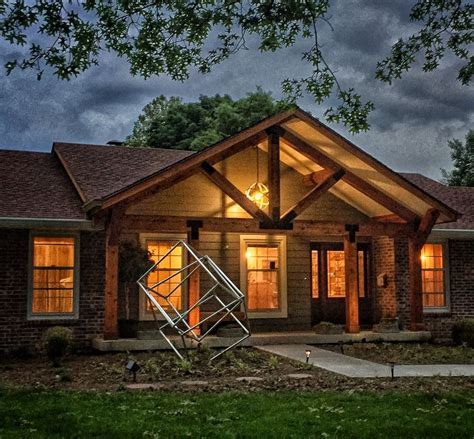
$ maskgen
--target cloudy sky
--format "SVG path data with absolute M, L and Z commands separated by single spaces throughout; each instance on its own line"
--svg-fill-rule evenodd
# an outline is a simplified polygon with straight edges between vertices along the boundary
M 240 52 L 205 76 L 194 74 L 188 81 L 181 83 L 162 77 L 145 80 L 129 75 L 127 63 L 109 54 L 104 55 L 99 66 L 91 69 L 78 78 L 65 82 L 48 75 L 38 82 L 33 71 L 16 71 L 7 77 L 0 72 L 0 149 L 12 149 L 49 151 L 53 141 L 66 141 L 86 143 L 104 143 L 112 139 L 124 139 L 131 131 L 134 122 L 145 105 L 158 95 L 179 96 L 186 101 L 194 101 L 202 94 L 228 94 L 237 99 L 259 86 L 281 99 L 280 84 L 284 78 L 305 76 L 309 69 L 301 60 L 301 53 L 309 43 L 301 40 L 294 47 L 275 53 L 260 54 L 250 40 L 250 50 Z M 463 138 L 474 122 L 474 97 L 472 87 L 461 86 L 456 79 L 458 64 L 448 57 L 436 72 L 424 74 L 419 68 L 413 69 L 403 79 L 390 86 L 374 80 L 375 63 L 389 53 L 390 46 L 400 37 L 414 29 L 408 18 L 410 7 L 414 0 L 343 0 L 331 9 L 333 31 L 324 24 L 320 29 L 324 55 L 337 72 L 338 80 L 346 87 L 352 86 L 367 100 L 372 100 L 376 107 L 370 118 L 371 128 L 368 133 L 349 135 L 342 125 L 332 125 L 335 129 L 361 147 L 397 171 L 420 172 L 435 178 L 440 178 L 439 167 L 450 168 L 448 139 Z M 321 118 L 325 109 L 306 97 L 298 103 L 304 109 Z M 0 43 L 0 57 L 3 65 L 15 49 Z

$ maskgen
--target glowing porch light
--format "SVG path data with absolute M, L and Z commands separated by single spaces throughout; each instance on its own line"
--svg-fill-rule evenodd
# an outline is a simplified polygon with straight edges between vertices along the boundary
M 261 182 L 257 181 L 250 186 L 245 193 L 248 199 L 252 201 L 259 209 L 264 209 L 268 206 L 269 202 L 268 193 L 269 195 L 269 190 L 267 186 Z

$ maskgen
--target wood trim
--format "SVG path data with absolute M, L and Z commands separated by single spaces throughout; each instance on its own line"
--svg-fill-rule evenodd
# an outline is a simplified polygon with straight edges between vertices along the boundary
M 405 223 L 407 222 L 398 216 L 399 215 L 393 214 L 389 214 L 387 215 L 383 215 L 377 216 L 372 218 L 373 220 L 381 222 L 396 223 Z
M 323 195 L 335 184 L 342 178 L 345 172 L 341 167 L 339 170 L 327 176 L 320 184 L 310 191 L 297 203 L 292 207 L 283 215 L 282 220 L 283 223 L 289 223 L 298 216 L 318 199 Z
M 149 176 L 121 190 L 106 197 L 102 203 L 101 208 L 108 208 L 131 197 L 136 196 L 146 190 L 151 190 L 169 180 L 174 182 L 180 178 L 184 174 L 188 176 L 198 169 L 205 160 L 212 165 L 245 149 L 266 140 L 267 137 L 264 131 L 274 125 L 278 125 L 285 122 L 294 116 L 296 109 L 288 111 L 271 116 L 258 123 L 203 150 L 181 160 L 156 173 Z
M 359 304 L 358 281 L 357 258 L 358 258 L 357 245 L 356 240 L 351 240 L 349 236 L 344 236 L 345 278 L 346 293 L 345 297 L 346 317 L 346 324 L 345 331 L 348 333 L 357 333 L 360 331 L 359 320 Z
M 123 226 L 124 213 L 123 209 L 112 209 L 109 220 L 106 225 L 105 263 L 105 280 L 104 303 L 104 339 L 117 339 L 119 335 L 118 326 L 118 278 L 119 256 L 119 239 L 121 230 Z
M 436 209 L 432 208 L 427 211 L 425 215 L 422 219 L 419 227 L 417 235 L 418 241 L 420 248 L 424 245 L 431 231 L 440 215 L 440 212 Z
M 393 199 L 348 170 L 345 170 L 344 181 L 352 186 L 384 207 L 407 221 L 412 221 L 417 218 L 416 214 Z M 289 146 L 325 168 L 329 169 L 335 172 L 342 167 L 330 158 L 308 144 L 303 140 L 288 131 L 284 131 L 283 138 L 288 142 Z
M 268 142 L 268 174 L 269 196 L 269 204 L 268 212 L 273 222 L 276 222 L 280 220 L 280 208 L 281 210 L 280 201 L 280 130 L 275 129 L 271 129 L 266 131 L 269 137 Z
M 424 330 L 423 321 L 423 306 L 422 283 L 421 258 L 421 247 L 419 244 L 417 237 L 409 237 L 408 242 L 408 270 L 409 286 L 410 308 L 410 329 L 413 331 Z
M 303 176 L 303 184 L 308 187 L 312 187 L 319 184 L 323 181 L 329 176 L 333 174 L 333 171 L 329 169 L 322 169 L 324 170 L 314 172 Z
M 342 236 L 346 234 L 345 223 L 341 222 L 319 221 L 293 221 L 293 229 L 262 229 L 258 220 L 254 219 L 232 218 L 223 218 L 215 217 L 211 218 L 199 217 L 159 216 L 135 215 L 125 215 L 122 221 L 123 230 L 142 232 L 188 232 L 187 221 L 191 220 L 202 221 L 201 232 L 244 233 L 283 234 L 297 236 Z M 377 236 L 382 235 L 386 236 L 413 235 L 413 230 L 411 224 L 401 224 L 381 223 L 374 221 L 359 224 L 358 236 Z
M 200 297 L 200 270 L 199 268 L 190 276 L 188 284 L 188 307 L 190 308 L 198 302 Z M 199 323 L 200 319 L 200 307 L 196 307 L 189 313 L 188 318 L 188 322 L 191 327 Z M 198 252 L 200 248 L 199 233 L 196 239 L 195 231 L 191 230 L 188 233 L 188 241 L 191 246 Z M 196 327 L 193 331 L 197 336 L 201 335 L 200 327 Z
M 235 186 L 224 176 L 220 173 L 211 165 L 207 162 L 204 162 L 201 167 L 202 173 L 221 190 L 239 205 L 248 213 L 253 217 L 262 222 L 271 222 L 270 218 L 251 201 Z
M 392 180 L 427 203 L 432 205 L 449 217 L 449 221 L 455 221 L 459 217 L 459 213 L 432 196 L 422 189 L 412 183 L 399 174 L 388 167 L 378 160 L 368 154 L 360 148 L 314 117 L 297 107 L 294 117 L 308 123 L 318 129 L 324 135 L 339 146 L 370 165 L 383 175 Z

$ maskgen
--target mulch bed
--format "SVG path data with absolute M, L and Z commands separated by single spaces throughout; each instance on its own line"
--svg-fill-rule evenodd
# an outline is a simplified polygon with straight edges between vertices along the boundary
M 222 357 L 209 364 L 209 352 L 191 352 L 190 361 L 180 361 L 170 352 L 147 352 L 133 354 L 113 353 L 86 355 L 74 355 L 64 360 L 62 368 L 54 369 L 47 357 L 36 357 L 28 359 L 0 359 L 0 385 L 40 388 L 113 391 L 124 390 L 126 385 L 132 382 L 132 378 L 125 370 L 125 364 L 132 357 L 142 367 L 137 374 L 137 383 L 158 383 L 160 391 L 187 392 L 257 391 L 264 390 L 278 391 L 282 390 L 357 391 L 365 390 L 369 391 L 436 392 L 474 389 L 474 378 L 439 377 L 425 378 L 397 378 L 393 380 L 384 378 L 366 379 L 349 378 L 250 348 L 241 348 L 227 353 Z M 299 374 L 304 373 L 313 376 L 305 380 L 287 377 L 287 374 Z M 235 378 L 244 377 L 261 377 L 262 381 L 239 381 Z M 207 381 L 207 385 L 187 385 L 182 382 L 182 381 Z
M 415 343 L 356 343 L 352 344 L 343 344 L 343 354 L 377 363 L 386 364 L 393 362 L 397 364 L 415 365 L 426 364 L 474 364 L 474 349 L 466 346 L 458 346 L 438 345 L 426 343 L 421 344 Z M 334 352 L 341 353 L 341 347 L 337 345 L 318 345 L 317 347 L 329 350 Z

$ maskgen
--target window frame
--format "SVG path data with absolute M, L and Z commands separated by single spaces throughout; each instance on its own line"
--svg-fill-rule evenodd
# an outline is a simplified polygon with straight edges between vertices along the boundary
M 450 272 L 449 265 L 449 249 L 448 240 L 439 240 L 441 239 L 432 240 L 428 239 L 425 244 L 437 244 L 442 246 L 442 255 L 443 267 L 442 269 L 444 277 L 444 287 L 445 307 L 427 307 L 423 306 L 423 314 L 431 314 L 450 313 L 451 309 L 450 298 L 450 281 L 449 276 Z M 422 290 L 421 292 L 423 300 L 424 293 L 423 290 L 423 271 L 426 270 L 434 271 L 431 269 L 425 269 L 421 268 L 421 284 Z M 420 260 L 421 258 L 421 249 L 420 251 Z M 422 265 L 420 262 L 420 268 Z
M 80 233 L 67 231 L 30 231 L 29 236 L 28 267 L 28 283 L 27 306 L 27 320 L 75 320 L 79 318 L 80 283 Z M 74 274 L 73 291 L 73 311 L 70 313 L 33 313 L 32 309 L 33 301 L 33 276 L 34 268 L 33 264 L 34 254 L 34 237 L 55 237 L 74 238 L 74 266 L 73 270 Z
M 140 233 L 139 240 L 140 245 L 145 249 L 147 249 L 147 241 L 176 241 L 180 240 L 187 241 L 187 233 Z M 146 299 L 145 294 L 141 291 L 139 291 L 139 321 L 151 321 L 155 320 L 152 312 L 147 312 L 146 307 Z M 186 308 L 188 300 L 187 282 L 185 282 L 182 294 L 182 299 L 183 307 Z M 165 321 L 164 317 L 159 313 L 156 313 L 157 320 L 161 321 Z M 183 266 L 185 266 L 187 262 L 186 256 L 186 252 L 183 252 Z
M 248 246 L 257 245 L 257 246 L 266 245 L 278 245 L 279 268 L 278 272 L 279 276 L 279 302 L 280 306 L 277 310 L 256 311 L 252 311 L 247 308 L 247 314 L 249 319 L 288 318 L 287 283 L 287 240 L 285 235 L 240 235 L 240 287 L 247 299 L 247 279 L 248 275 L 246 254 Z

